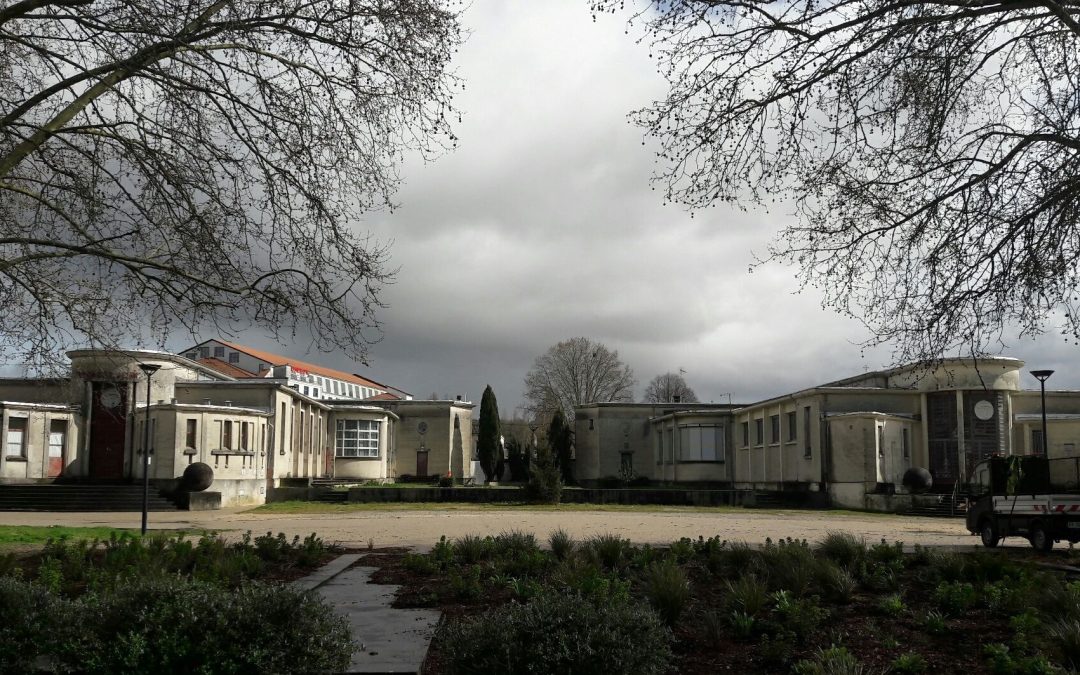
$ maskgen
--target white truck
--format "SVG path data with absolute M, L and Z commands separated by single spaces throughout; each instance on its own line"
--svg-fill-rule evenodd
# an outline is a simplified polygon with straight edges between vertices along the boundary
M 1080 542 L 1080 494 L 1056 491 L 1051 487 L 1049 466 L 1047 460 L 1040 456 L 994 457 L 975 466 L 971 483 L 971 495 L 973 502 L 966 512 L 966 526 L 969 531 L 980 536 L 984 546 L 995 547 L 1003 537 L 1021 536 L 1027 539 L 1035 549 L 1044 552 L 1050 551 L 1056 541 Z

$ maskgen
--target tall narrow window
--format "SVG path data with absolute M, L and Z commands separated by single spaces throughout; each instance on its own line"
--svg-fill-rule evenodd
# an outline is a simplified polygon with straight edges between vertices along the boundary
M 787 442 L 795 442 L 797 439 L 797 418 L 796 411 L 788 411 L 786 414 L 787 438 Z
M 279 429 L 279 450 L 281 454 L 285 454 L 285 435 L 286 413 L 286 405 L 283 401 L 281 404 L 281 409 Z
M 908 427 L 903 427 L 901 433 L 902 454 L 904 458 L 910 458 L 910 431 Z
M 808 458 L 812 457 L 811 429 L 811 406 L 805 406 L 804 409 L 803 423 L 804 429 L 804 441 L 805 445 L 804 452 L 804 457 Z
M 742 447 L 747 447 L 750 445 L 749 422 L 741 422 L 742 442 Z
M 780 441 L 780 417 L 778 414 L 770 416 L 770 444 L 778 444 Z
M 233 449 L 233 421 L 224 421 L 223 425 L 222 444 L 222 449 Z
M 885 443 L 885 426 L 880 424 L 877 428 L 878 452 L 879 457 L 884 457 Z
M 764 445 L 764 433 L 763 429 L 764 422 L 763 418 L 759 418 L 755 420 L 755 445 Z
M 20 417 L 9 417 L 6 439 L 6 455 L 9 457 L 25 457 L 27 426 L 27 419 Z
M 246 422 L 240 422 L 240 449 L 244 451 L 250 450 L 250 423 Z
M 197 448 L 197 419 L 190 418 L 186 420 L 185 441 L 185 448 L 193 450 Z

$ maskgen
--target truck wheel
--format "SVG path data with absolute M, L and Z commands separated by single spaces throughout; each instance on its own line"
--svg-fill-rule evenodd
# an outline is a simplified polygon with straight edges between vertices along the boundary
M 1045 553 L 1051 551 L 1054 542 L 1052 538 L 1047 532 L 1044 525 L 1037 523 L 1032 525 L 1029 531 L 1029 540 L 1033 548 L 1038 551 Z
M 998 545 L 1000 538 L 996 527 L 992 520 L 988 519 L 984 519 L 981 525 L 980 532 L 982 542 L 985 547 L 992 548 Z

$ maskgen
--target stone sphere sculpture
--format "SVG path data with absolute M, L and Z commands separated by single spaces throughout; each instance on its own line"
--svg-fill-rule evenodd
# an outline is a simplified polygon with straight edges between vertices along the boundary
M 212 484 L 214 477 L 213 469 L 207 464 L 202 462 L 195 462 L 186 467 L 183 473 L 181 484 L 181 489 L 188 492 L 198 492 L 206 490 Z
M 903 485 L 908 488 L 911 492 L 918 493 L 927 491 L 933 486 L 933 477 L 927 469 L 920 467 L 911 467 L 904 473 L 902 481 Z

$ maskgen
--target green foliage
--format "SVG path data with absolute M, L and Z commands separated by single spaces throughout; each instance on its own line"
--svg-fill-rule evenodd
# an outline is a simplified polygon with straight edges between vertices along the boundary
M 1027 656 L 1013 653 L 1007 645 L 996 643 L 985 645 L 984 652 L 987 659 L 990 672 L 994 675 L 1053 675 L 1061 671 L 1047 661 L 1045 657 L 1039 654 Z
M 529 456 L 525 444 L 515 437 L 510 437 L 505 440 L 506 459 L 510 474 L 510 481 L 523 482 L 528 480 L 529 476 Z
M 1065 666 L 1072 672 L 1080 670 L 1080 622 L 1075 619 L 1064 619 L 1053 622 L 1047 626 L 1045 635 L 1050 647 L 1060 663 Z
M 459 599 L 465 600 L 474 599 L 480 597 L 483 591 L 480 568 L 473 566 L 460 571 L 451 571 L 449 575 L 449 588 L 452 595 Z
M 573 482 L 572 467 L 573 431 L 567 421 L 561 409 L 556 409 L 548 428 L 547 435 L 547 442 L 551 449 L 555 464 L 558 469 L 562 482 L 568 484 Z
M 922 625 L 925 632 L 934 635 L 944 635 L 948 629 L 946 617 L 941 613 L 935 610 L 929 610 L 924 616 L 922 620 Z
M 794 665 L 793 672 L 797 675 L 863 675 L 866 671 L 856 658 L 844 647 L 833 646 L 827 649 L 819 649 L 813 660 L 801 660 Z
M 599 534 L 591 537 L 584 542 L 581 549 L 582 555 L 587 559 L 607 569 L 623 569 L 629 564 L 633 557 L 634 547 L 630 541 L 617 535 L 605 534 Z
M 460 675 L 497 673 L 534 674 L 603 673 L 613 675 L 658 675 L 669 670 L 672 658 L 670 647 L 671 633 L 651 610 L 644 606 L 627 602 L 597 604 L 575 595 L 545 593 L 526 604 L 513 603 L 490 610 L 476 617 L 456 620 L 445 625 L 442 642 L 446 647 L 448 672 Z
M 422 575 L 431 575 L 438 571 L 438 566 L 431 556 L 422 554 L 406 553 L 402 560 L 402 564 L 405 569 L 415 574 Z
M 751 638 L 758 626 L 757 620 L 754 616 L 742 611 L 734 610 L 728 614 L 728 621 L 733 633 L 737 638 L 745 640 Z
M 494 537 L 493 544 L 495 555 L 499 557 L 510 557 L 525 554 L 533 554 L 540 551 L 536 537 L 533 533 L 514 530 L 507 530 Z
M 629 599 L 630 581 L 621 578 L 616 572 L 606 572 L 594 563 L 582 561 L 568 560 L 557 571 L 553 577 L 553 585 L 562 590 L 577 594 L 598 603 L 611 602 L 624 602 Z
M 671 543 L 668 550 L 669 555 L 678 563 L 682 564 L 687 562 L 696 556 L 694 541 L 687 537 L 683 537 L 678 540 Z
M 834 562 L 849 571 L 858 569 L 867 556 L 867 549 L 865 541 L 861 538 L 846 532 L 829 531 L 816 547 L 818 554 Z
M 950 616 L 959 616 L 974 606 L 977 600 L 977 594 L 973 585 L 968 582 L 953 581 L 955 582 L 942 582 L 934 589 L 933 600 L 944 613 Z
M 644 578 L 644 593 L 650 604 L 667 626 L 674 626 L 691 600 L 690 585 L 680 566 L 669 560 L 651 566 L 646 572 Z
M 879 543 L 870 547 L 867 552 L 868 559 L 874 563 L 902 563 L 904 558 L 903 546 L 899 540 L 890 545 L 883 537 Z
M 289 673 L 340 670 L 347 665 L 353 649 L 347 621 L 337 615 L 319 596 L 282 585 L 248 583 L 228 592 L 216 585 L 173 578 L 132 581 L 105 594 L 90 594 L 74 602 L 79 629 L 73 638 L 56 650 L 57 662 L 91 675 L 98 673 L 241 673 L 262 672 Z
M 524 496 L 529 503 L 550 504 L 556 504 L 560 503 L 563 486 L 563 481 L 550 449 L 545 443 L 537 447 L 537 455 L 530 468 L 529 477 L 524 489 Z
M 480 408 L 477 438 L 477 452 L 480 466 L 488 480 L 498 480 L 497 470 L 502 461 L 502 452 L 500 428 L 500 421 L 496 398 L 491 386 L 487 385 L 483 391 Z
M 62 641 L 64 634 L 75 625 L 64 616 L 64 604 L 46 588 L 38 584 L 32 584 L 10 577 L 0 577 L 0 673 L 25 673 L 34 671 L 34 663 L 38 656 L 50 652 L 56 641 Z
M 700 638 L 705 643 L 713 647 L 717 647 L 722 644 L 729 632 L 729 623 L 726 617 L 716 610 L 709 610 L 702 615 L 701 620 L 698 624 Z
M 881 598 L 878 602 L 877 607 L 878 611 L 887 616 L 894 617 L 901 616 L 907 609 L 902 596 L 899 594 L 891 594 Z
M 733 581 L 727 581 L 725 603 L 730 609 L 742 612 L 750 616 L 757 616 L 766 606 L 769 600 L 768 587 L 753 574 L 746 574 Z
M 456 561 L 463 564 L 473 564 L 487 559 L 492 555 L 494 548 L 494 542 L 492 538 L 473 535 L 466 535 L 455 540 L 452 545 L 453 549 L 453 556 Z
M 890 665 L 889 672 L 899 675 L 918 675 L 927 671 L 928 664 L 924 657 L 917 653 L 913 652 L 908 652 L 895 658 Z
M 804 637 L 815 631 L 824 619 L 828 616 L 828 612 L 818 604 L 816 596 L 807 598 L 796 598 L 784 590 L 773 594 L 776 612 L 785 631 L 797 637 Z
M 849 571 L 826 559 L 820 559 L 816 568 L 816 583 L 828 600 L 840 604 L 846 604 L 851 601 L 858 586 L 857 580 Z
M 536 580 L 526 578 L 524 579 L 513 579 L 508 583 L 508 587 L 516 600 L 521 601 L 527 601 L 539 595 L 543 592 L 543 586 Z
M 563 561 L 569 558 L 573 553 L 576 547 L 576 543 L 570 534 L 560 528 L 552 532 L 549 538 L 549 546 L 553 555 L 558 561 Z

